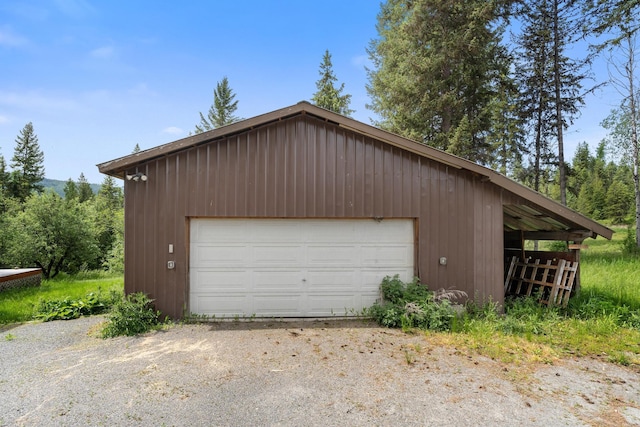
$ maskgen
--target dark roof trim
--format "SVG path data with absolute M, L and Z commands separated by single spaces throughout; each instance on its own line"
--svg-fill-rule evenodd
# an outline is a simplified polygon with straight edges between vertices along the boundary
M 169 155 L 173 153 L 229 136 L 293 116 L 304 114 L 312 115 L 324 121 L 332 122 L 346 129 L 381 141 L 454 168 L 468 170 L 480 176 L 483 181 L 491 181 L 500 187 L 525 199 L 543 209 L 553 216 L 559 216 L 591 231 L 594 238 L 597 234 L 608 239 L 612 237 L 613 231 L 590 219 L 490 169 L 467 160 L 352 119 L 302 101 L 294 105 L 219 128 L 106 162 L 97 165 L 100 172 L 109 175 L 123 179 L 126 171 L 131 169 L 144 162 Z

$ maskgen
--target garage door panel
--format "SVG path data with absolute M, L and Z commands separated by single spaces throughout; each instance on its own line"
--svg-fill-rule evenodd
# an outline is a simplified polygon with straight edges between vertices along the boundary
M 251 291 L 251 273 L 244 269 L 240 270 L 199 270 L 192 273 L 191 288 L 192 292 L 213 292 L 236 293 L 238 292 L 247 293 Z
M 231 317 L 237 315 L 241 315 L 247 308 L 252 306 L 252 297 L 245 295 L 222 295 L 200 294 L 196 294 L 192 296 L 192 303 L 196 306 L 191 308 L 192 313 L 205 314 L 210 316 L 223 317 Z
M 346 316 L 360 314 L 355 312 L 361 305 L 361 296 L 348 293 L 335 293 L 331 295 L 321 294 L 315 294 L 313 293 L 308 295 L 308 312 L 310 316 L 318 317 L 341 316 Z
M 205 242 L 234 243 L 240 241 L 249 241 L 251 238 L 250 231 L 246 226 L 246 221 L 241 220 L 232 222 L 218 223 L 211 223 L 206 220 L 195 220 L 191 222 L 191 243 Z
M 272 265 L 277 267 L 291 265 L 300 265 L 304 259 L 304 253 L 302 248 L 298 245 L 280 245 L 257 245 L 253 247 L 253 263 L 257 266 L 263 266 Z
M 307 253 L 308 265 L 315 266 L 323 265 L 332 266 L 345 266 L 353 268 L 357 267 L 359 264 L 359 255 L 358 246 L 354 245 L 329 246 L 307 245 Z
M 304 317 L 304 310 L 301 309 L 301 299 L 298 293 L 292 294 L 270 294 L 266 295 L 260 294 L 255 295 L 253 300 L 255 309 L 256 310 L 252 313 L 259 317 Z
M 334 292 L 343 292 L 347 289 L 352 290 L 357 290 L 360 288 L 359 283 L 360 281 L 358 273 L 352 270 L 342 270 L 338 269 L 330 270 L 309 270 L 305 276 L 309 285 L 309 292 L 318 293 L 324 293 L 328 295 Z
M 273 271 L 257 270 L 253 271 L 253 287 L 255 291 L 259 293 L 268 291 L 276 293 L 281 292 L 303 292 L 305 288 L 304 283 L 298 270 L 287 270 L 282 269 Z
M 233 265 L 243 266 L 251 253 L 250 248 L 244 245 L 209 245 L 200 243 L 196 246 L 196 250 L 192 254 L 190 264 L 191 267 L 199 267 L 216 266 L 223 267 Z
M 301 233 L 301 226 L 298 224 L 293 224 L 285 221 L 263 220 L 245 220 L 245 227 L 250 230 L 251 237 L 251 241 L 259 244 L 262 243 L 272 243 L 276 242 L 283 243 L 299 243 L 303 242 L 303 237 Z
M 298 317 L 311 316 L 315 317 L 353 315 L 374 303 L 379 297 L 379 285 L 384 276 L 398 274 L 406 280 L 413 276 L 414 250 L 413 220 L 386 220 L 378 222 L 371 220 L 311 219 L 194 219 L 191 226 L 190 247 L 190 308 L 191 312 L 220 316 Z

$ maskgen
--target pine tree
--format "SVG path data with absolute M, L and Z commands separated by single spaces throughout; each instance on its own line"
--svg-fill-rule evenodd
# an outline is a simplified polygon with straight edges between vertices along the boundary
M 90 185 L 86 179 L 83 173 L 81 173 L 78 179 L 77 183 L 78 195 L 79 204 L 92 199 L 94 195 L 93 191 Z
M 381 118 L 376 125 L 407 137 L 481 163 L 489 164 L 495 157 L 486 135 L 491 129 L 491 100 L 495 96 L 499 79 L 509 73 L 504 68 L 504 53 L 500 41 L 510 1 L 487 2 L 483 0 L 457 1 L 419 0 L 389 0 L 381 6 L 377 24 L 378 37 L 369 44 L 368 52 L 374 67 L 368 70 L 369 83 L 367 89 L 373 101 L 367 107 L 377 113 Z
M 43 187 L 38 184 L 45 178 L 44 169 L 44 155 L 40 148 L 37 135 L 34 132 L 33 124 L 30 121 L 20 132 L 19 136 L 15 139 L 16 144 L 10 166 L 12 169 L 9 179 L 9 190 L 12 195 L 23 202 L 34 191 L 41 192 Z
M 532 186 L 537 192 L 541 190 L 541 180 L 550 172 L 555 176 L 555 169 L 559 170 L 559 194 L 561 203 L 566 204 L 566 166 L 564 156 L 564 131 L 572 122 L 583 104 L 582 81 L 590 76 L 585 71 L 587 59 L 575 60 L 566 56 L 565 51 L 575 40 L 578 28 L 576 19 L 574 2 L 557 0 L 531 0 L 522 4 L 520 18 L 523 22 L 522 32 L 516 40 L 518 47 L 517 77 L 521 88 L 522 117 L 529 131 L 529 144 L 533 153 L 532 164 Z M 557 155 L 553 149 L 554 145 L 557 149 Z
M 95 199 L 95 218 L 94 223 L 96 230 L 98 246 L 100 250 L 100 265 L 102 265 L 108 258 L 115 244 L 119 237 L 118 232 L 120 226 L 119 221 L 122 219 L 119 213 L 123 208 L 123 194 L 122 189 L 115 184 L 115 180 L 111 176 L 106 176 Z
M 79 195 L 77 186 L 75 182 L 70 178 L 69 178 L 66 183 L 64 189 L 65 200 L 69 201 L 78 199 Z
M 640 21 L 638 17 L 640 14 L 640 0 L 589 0 L 582 2 L 585 18 L 589 20 L 586 28 L 587 32 L 599 36 L 606 35 L 608 38 L 603 42 L 595 46 L 599 50 L 617 45 L 628 37 L 634 36 L 640 29 Z M 622 31 L 615 31 L 621 29 Z
M 0 195 L 4 195 L 8 188 L 8 184 L 9 174 L 7 170 L 5 158 L 0 153 Z
M 138 143 L 137 142 L 132 152 L 132 154 L 135 154 L 140 152 L 141 150 Z
M 317 91 L 312 98 L 313 103 L 320 107 L 349 117 L 354 111 L 349 108 L 351 100 L 351 94 L 342 94 L 345 85 L 343 82 L 338 89 L 335 85 L 337 78 L 333 71 L 333 67 L 329 50 L 326 50 L 319 70 L 320 78 L 316 83 Z
M 207 117 L 200 113 L 200 124 L 196 125 L 195 132 L 196 134 L 222 127 L 240 120 L 240 118 L 234 115 L 239 101 L 235 100 L 236 95 L 230 87 L 226 76 L 219 82 L 218 82 L 214 91 L 214 101 L 209 110 Z
M 490 101 L 491 120 L 492 126 L 487 138 L 495 157 L 489 166 L 506 176 L 515 177 L 518 169 L 522 166 L 523 156 L 527 151 L 526 142 L 520 115 L 519 93 L 514 81 L 509 77 L 505 76 L 498 85 L 496 96 Z

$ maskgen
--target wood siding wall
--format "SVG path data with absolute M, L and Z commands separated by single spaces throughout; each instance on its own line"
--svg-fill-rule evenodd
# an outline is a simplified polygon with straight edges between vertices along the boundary
M 147 292 L 160 310 L 171 317 L 181 317 L 188 308 L 188 255 L 189 217 L 316 218 L 414 218 L 417 222 L 418 237 L 416 274 L 433 289 L 453 287 L 466 291 L 470 297 L 485 298 L 489 296 L 499 303 L 503 298 L 503 228 L 501 190 L 493 184 L 475 179 L 471 173 L 453 168 L 310 116 L 300 115 L 189 149 L 147 163 L 126 173 L 144 172 L 148 178 L 146 182 L 125 181 L 126 292 Z M 168 260 L 176 261 L 176 269 L 167 269 Z M 447 257 L 447 266 L 439 265 L 440 257 Z M 169 244 L 174 246 L 174 254 L 169 253 Z

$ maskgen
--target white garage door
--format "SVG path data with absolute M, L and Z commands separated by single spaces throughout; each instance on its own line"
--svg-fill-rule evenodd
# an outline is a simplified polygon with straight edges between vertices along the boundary
M 245 219 L 192 219 L 190 235 L 190 312 L 219 317 L 247 316 L 268 317 L 316 317 L 352 315 L 373 304 L 379 296 L 379 285 L 384 276 L 399 274 L 402 280 L 410 280 L 414 273 L 414 233 L 412 220 L 386 220 Z

